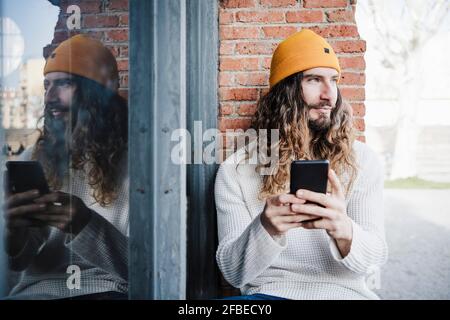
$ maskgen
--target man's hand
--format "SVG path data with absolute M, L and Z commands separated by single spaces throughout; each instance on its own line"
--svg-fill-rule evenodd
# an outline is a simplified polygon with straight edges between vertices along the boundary
M 6 194 L 4 208 L 4 215 L 6 228 L 6 250 L 9 255 L 14 256 L 19 253 L 24 246 L 27 240 L 29 227 L 42 227 L 46 224 L 34 218 L 36 215 L 45 211 L 46 207 L 45 205 L 35 203 L 32 201 L 39 197 L 39 190 L 31 190 L 26 192 L 14 194 Z
M 7 231 L 12 232 L 16 229 L 41 226 L 44 224 L 34 218 L 36 214 L 42 213 L 46 209 L 45 205 L 32 202 L 39 197 L 39 190 L 31 190 L 26 192 L 13 194 L 7 194 L 5 199 L 4 212 Z
M 35 218 L 43 222 L 47 225 L 55 227 L 66 233 L 78 234 L 87 224 L 91 217 L 92 213 L 87 207 L 81 199 L 73 195 L 61 192 L 55 192 L 43 196 L 35 200 L 36 204 L 45 205 L 46 211 L 35 215 Z
M 288 230 L 302 226 L 301 221 L 308 220 L 314 218 L 314 217 L 307 215 L 298 215 L 290 208 L 294 204 L 304 204 L 305 200 L 300 199 L 292 194 L 281 194 L 267 199 L 263 213 L 261 215 L 261 222 L 263 226 L 271 236 L 277 236 L 285 234 Z
M 314 221 L 302 223 L 302 226 L 307 229 L 325 229 L 330 236 L 335 239 L 342 256 L 346 256 L 350 250 L 353 235 L 351 219 L 347 216 L 345 198 L 342 186 L 335 172 L 330 169 L 328 176 L 332 189 L 331 194 L 326 194 L 318 193 L 307 190 L 298 190 L 295 195 L 300 199 L 316 203 L 322 205 L 323 207 L 313 204 L 302 204 L 296 203 L 291 206 L 293 211 L 300 216 L 313 216 L 322 218 Z

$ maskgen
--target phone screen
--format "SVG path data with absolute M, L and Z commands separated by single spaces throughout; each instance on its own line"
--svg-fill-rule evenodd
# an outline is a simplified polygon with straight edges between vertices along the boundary
M 7 190 L 11 193 L 20 193 L 35 189 L 39 190 L 41 194 L 45 194 L 50 192 L 45 176 L 43 169 L 41 165 L 38 161 L 8 161 L 6 164 L 7 170 L 5 174 L 6 178 L 6 186 Z
M 290 193 L 295 194 L 297 190 L 302 189 L 310 190 L 310 191 L 322 193 L 326 193 L 327 189 L 328 176 L 329 160 L 296 160 L 291 163 L 290 188 Z

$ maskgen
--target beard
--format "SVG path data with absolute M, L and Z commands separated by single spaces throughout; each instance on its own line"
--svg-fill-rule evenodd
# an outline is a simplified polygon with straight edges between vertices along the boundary
M 72 126 L 69 124 L 70 120 L 70 115 L 68 120 L 63 117 L 56 117 L 52 114 L 51 110 L 58 107 L 63 109 L 63 107 L 55 105 L 46 105 L 44 113 L 44 143 L 43 145 L 45 157 L 49 160 L 54 170 L 58 177 L 62 177 L 68 170 L 70 162 L 70 147 L 72 139 Z
M 309 119 L 308 121 L 308 125 L 309 129 L 316 133 L 324 133 L 328 131 L 330 129 L 331 125 L 331 116 L 333 109 L 330 113 L 329 117 L 327 113 L 319 113 L 319 117 L 316 119 Z M 331 105 L 327 102 L 323 102 L 316 104 L 307 106 L 308 110 L 316 108 L 319 108 Z

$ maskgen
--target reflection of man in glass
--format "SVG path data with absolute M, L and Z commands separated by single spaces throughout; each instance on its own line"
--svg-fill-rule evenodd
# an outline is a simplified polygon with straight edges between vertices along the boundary
M 118 82 L 117 64 L 111 52 L 99 42 L 79 34 L 62 43 L 48 58 L 44 71 L 45 101 L 44 128 L 35 146 L 25 151 L 20 160 L 38 160 L 42 165 L 53 193 L 42 195 L 35 190 L 8 196 L 6 201 L 7 249 L 12 270 L 21 271 L 20 280 L 9 295 L 14 298 L 35 299 L 46 299 L 74 297 L 98 299 L 127 298 L 128 201 L 127 148 L 127 103 L 117 94 Z

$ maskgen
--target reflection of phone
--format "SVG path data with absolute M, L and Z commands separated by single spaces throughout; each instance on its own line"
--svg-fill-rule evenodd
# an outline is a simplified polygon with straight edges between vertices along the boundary
M 7 170 L 5 173 L 6 189 L 11 193 L 19 193 L 29 191 L 35 189 L 39 190 L 41 195 L 49 193 L 50 191 L 43 169 L 41 165 L 38 161 L 7 161 L 6 164 Z
M 327 160 L 299 160 L 295 161 L 292 161 L 291 165 L 290 184 L 290 193 L 294 195 L 298 189 L 303 189 L 326 194 L 328 177 L 329 161 Z M 312 203 L 307 201 L 306 203 Z

